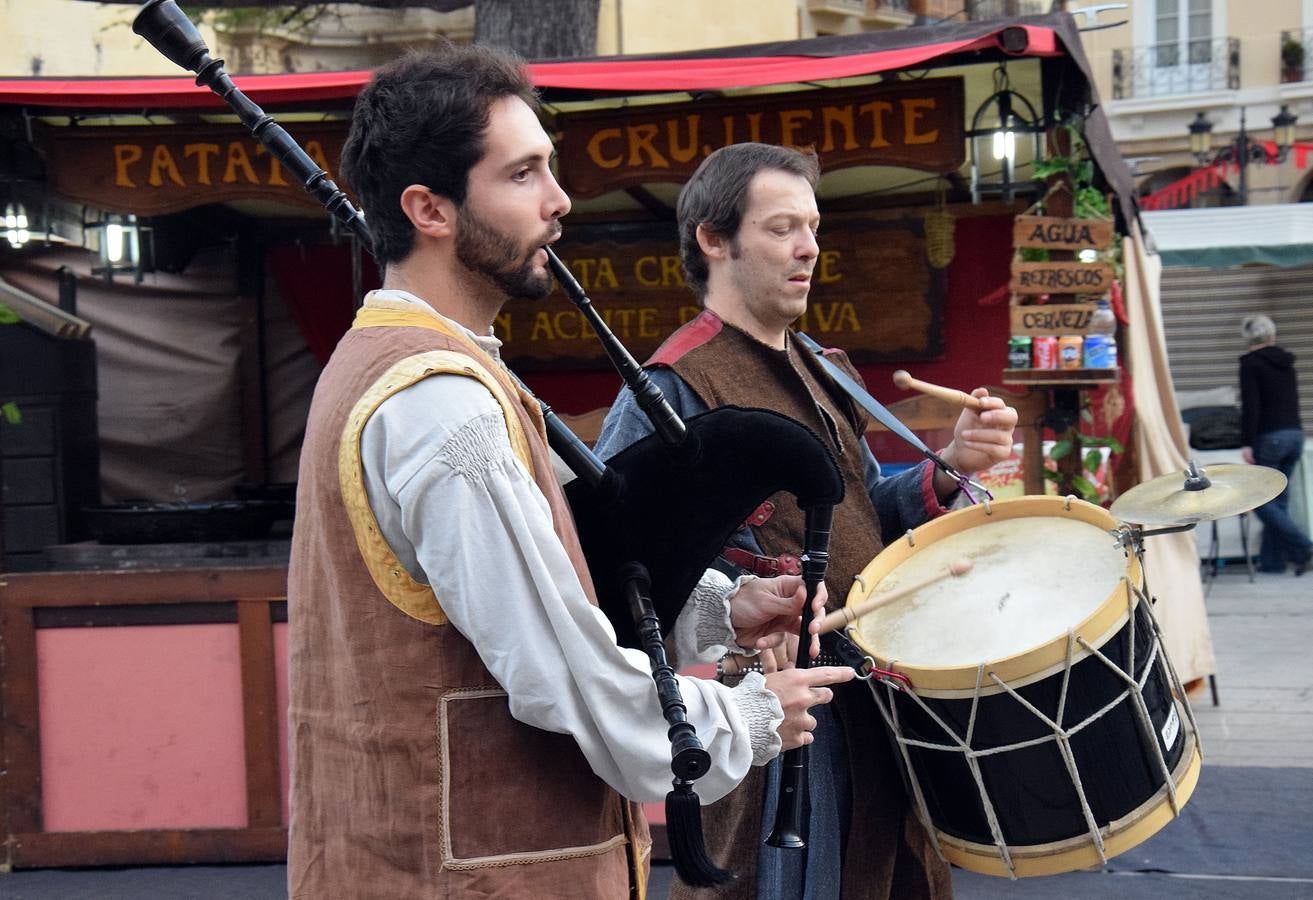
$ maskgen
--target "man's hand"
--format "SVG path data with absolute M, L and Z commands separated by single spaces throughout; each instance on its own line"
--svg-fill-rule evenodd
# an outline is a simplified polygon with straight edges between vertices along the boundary
M 768 675 L 774 672 L 795 666 L 799 635 L 795 632 L 787 635 L 785 640 L 761 652 L 759 658 L 763 674 Z
M 766 649 L 781 644 L 789 634 L 798 635 L 807 590 L 800 575 L 783 575 L 767 579 L 752 579 L 743 584 L 730 598 L 730 621 L 735 633 L 738 646 L 748 649 Z M 827 595 L 824 583 L 819 586 L 813 605 L 812 635 L 818 635 Z M 811 656 L 819 655 L 819 637 L 813 637 Z
M 791 668 L 778 671 L 766 676 L 766 687 L 779 698 L 784 714 L 784 721 L 776 728 L 782 742 L 782 750 L 790 750 L 812 742 L 816 721 L 808 712 L 811 707 L 830 702 L 833 698 L 833 691 L 827 686 L 852 680 L 856 673 L 851 668 L 824 666 L 804 669 Z
M 1241 448 L 1242 458 L 1244 462 L 1251 465 L 1255 464 L 1255 460 L 1251 446 L 1245 446 Z
M 989 396 L 986 388 L 976 388 L 971 395 L 980 398 L 984 406 L 980 411 L 964 409 L 955 426 L 953 440 L 941 454 L 942 458 L 965 476 L 979 471 L 1009 457 L 1013 447 L 1013 432 L 1018 420 L 1017 410 L 1007 406 L 1001 398 Z M 936 470 L 935 475 L 935 489 L 941 499 L 952 494 L 960 486 L 943 472 Z

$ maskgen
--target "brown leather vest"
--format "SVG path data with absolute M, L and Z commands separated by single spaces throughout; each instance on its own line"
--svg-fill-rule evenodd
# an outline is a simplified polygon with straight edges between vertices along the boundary
M 864 488 L 861 442 L 867 419 L 848 398 L 827 387 L 829 381 L 810 352 L 790 339 L 787 351 L 773 350 L 705 310 L 691 325 L 714 331 L 708 339 L 673 358 L 668 364 L 691 388 L 709 408 L 731 405 L 772 409 L 802 424 L 821 437 L 834 454 L 846 487 L 844 502 L 835 508 L 829 566 L 826 581 L 830 609 L 842 607 L 854 577 L 883 549 L 878 517 Z M 768 522 L 753 529 L 764 552 L 770 556 L 801 553 L 806 519 L 791 495 L 780 494 L 770 498 L 776 509 Z M 827 356 L 856 378 L 860 378 L 845 356 L 835 351 Z M 661 361 L 673 355 L 659 353 L 652 359 Z
M 554 477 L 537 404 L 469 340 L 433 330 L 438 320 L 426 314 L 365 310 L 335 351 L 316 388 L 303 445 L 289 581 L 289 708 L 292 780 L 288 875 L 293 898 L 641 897 L 650 840 L 642 813 L 594 775 L 573 739 L 520 724 L 510 716 L 505 693 L 482 664 L 473 646 L 448 624 L 431 590 L 409 579 L 378 534 L 358 477 L 359 434 L 370 412 L 390 394 L 425 376 L 445 371 L 477 378 L 499 392 L 512 440 L 550 504 L 554 525 L 591 600 L 592 586 L 565 499 Z
M 865 491 L 860 444 L 867 420 L 848 399 L 837 395 L 812 355 L 792 341 L 786 351 L 773 350 L 706 311 L 670 336 L 647 364 L 670 366 L 710 409 L 725 405 L 768 408 L 787 415 L 821 435 L 834 453 L 846 485 L 845 501 L 835 508 L 827 583 L 831 608 L 842 606 L 853 580 L 882 548 L 878 517 Z M 865 685 L 854 682 L 837 688 L 833 707 L 842 724 L 852 771 L 851 814 L 842 877 L 841 900 L 945 900 L 953 895 L 948 867 L 936 854 L 928 836 L 908 804 L 887 734 Z M 751 900 L 756 897 L 756 870 L 766 769 L 758 767 L 728 796 L 702 810 L 708 850 L 717 864 L 739 872 L 737 881 L 716 889 L 695 889 L 676 881 L 671 900 Z M 753 529 L 765 554 L 800 553 L 806 519 L 789 494 L 771 497 L 777 506 L 771 520 Z M 827 356 L 856 378 L 860 377 L 843 354 L 832 350 Z

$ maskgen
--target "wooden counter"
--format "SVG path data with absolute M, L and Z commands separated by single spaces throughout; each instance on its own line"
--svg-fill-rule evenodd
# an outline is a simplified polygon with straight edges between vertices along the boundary
M 0 868 L 283 861 L 286 851 L 285 668 L 286 568 L 268 567 L 0 574 L 0 819 L 4 840 Z

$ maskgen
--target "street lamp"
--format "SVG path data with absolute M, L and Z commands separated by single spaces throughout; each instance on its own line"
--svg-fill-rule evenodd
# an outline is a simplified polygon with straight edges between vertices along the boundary
M 1194 120 L 1188 126 L 1190 137 L 1190 149 L 1201 165 L 1206 163 L 1210 152 L 1211 136 L 1213 123 L 1206 119 L 1203 112 L 1198 111 Z
M 1289 112 L 1287 105 L 1283 104 L 1278 114 L 1271 119 L 1275 133 L 1275 139 L 1283 159 L 1295 142 L 1295 127 L 1297 120 L 1297 116 Z
M 1201 165 L 1235 165 L 1239 171 L 1239 184 L 1237 192 L 1241 205 L 1246 205 L 1248 198 L 1247 168 L 1250 163 L 1265 164 L 1279 164 L 1285 161 L 1295 141 L 1295 128 L 1297 118 L 1284 103 L 1276 116 L 1272 117 L 1276 148 L 1275 152 L 1269 150 L 1266 143 L 1251 140 L 1246 130 L 1245 109 L 1240 109 L 1240 129 L 1234 140 L 1214 152 L 1211 147 L 1211 136 L 1214 123 L 1206 119 L 1201 110 L 1188 126 L 1191 151 Z

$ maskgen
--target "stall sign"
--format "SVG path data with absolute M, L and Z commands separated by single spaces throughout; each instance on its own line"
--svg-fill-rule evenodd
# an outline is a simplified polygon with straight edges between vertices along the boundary
M 151 215 L 172 213 L 201 205 L 243 199 L 266 199 L 313 208 L 320 205 L 268 150 L 237 124 L 159 127 L 69 128 L 50 129 L 46 141 L 52 190 L 67 200 L 118 212 Z M 336 179 L 336 167 L 347 132 L 346 122 L 293 124 L 288 127 L 311 159 Z
M 1037 216 L 1019 216 L 1014 220 L 1013 247 L 1038 248 L 1062 250 L 1106 249 L 1112 242 L 1113 226 L 1110 220 L 1068 218 Z
M 1108 263 L 1056 262 L 1021 262 L 1013 261 L 1011 269 L 1010 289 L 1013 293 L 1025 295 L 1052 294 L 1078 294 L 1087 295 L 1102 294 L 1108 291 L 1113 281 L 1113 271 Z
M 827 215 L 827 226 L 813 274 L 808 309 L 797 325 L 823 345 L 844 349 L 857 362 L 934 359 L 943 354 L 944 274 L 926 263 L 922 217 L 864 214 Z M 699 301 L 685 283 L 674 230 L 652 226 L 568 226 L 556 247 L 608 324 L 638 360 L 648 358 L 671 332 L 701 312 Z M 591 327 L 558 288 L 541 302 L 513 301 L 505 306 L 495 323 L 495 333 L 506 343 L 501 354 L 520 369 L 610 367 Z
M 683 182 L 713 150 L 737 142 L 762 142 L 816 150 L 824 170 L 865 164 L 906 167 L 935 172 L 955 171 L 965 162 L 963 79 L 955 77 L 881 83 L 845 89 L 821 89 L 702 102 L 623 107 L 558 115 L 559 178 L 573 196 L 590 197 L 612 190 L 652 182 Z
M 1096 307 L 1093 303 L 1075 304 L 1016 305 L 1011 307 L 1011 334 L 1035 336 L 1052 335 L 1083 334 L 1088 330 L 1090 319 Z

